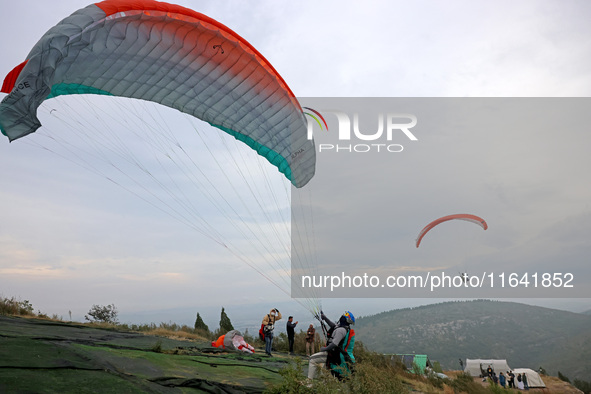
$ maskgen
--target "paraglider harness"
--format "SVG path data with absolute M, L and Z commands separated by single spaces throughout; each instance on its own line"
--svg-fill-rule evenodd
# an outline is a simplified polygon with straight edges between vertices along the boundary
M 259 331 L 259 338 L 261 341 L 265 341 L 265 335 L 268 333 L 272 332 L 274 328 L 274 324 L 276 320 L 274 317 L 273 322 L 272 324 L 271 321 L 271 315 L 267 313 L 267 316 L 269 320 L 269 324 L 265 325 L 266 324 L 262 323 Z
M 328 352 L 326 363 L 326 367 L 330 370 L 332 375 L 341 380 L 349 374 L 354 374 L 354 362 L 349 353 L 352 349 L 354 345 L 355 331 L 349 326 L 346 327 L 347 333 L 345 336 L 337 346 Z M 330 328 L 326 334 L 330 339 L 335 329 L 340 326 L 336 325 Z M 331 341 L 327 340 L 326 345 L 327 347 Z
M 266 324 L 262 323 L 259 332 L 259 339 L 264 342 L 265 340 L 265 332 L 264 327 L 265 329 L 265 325 Z

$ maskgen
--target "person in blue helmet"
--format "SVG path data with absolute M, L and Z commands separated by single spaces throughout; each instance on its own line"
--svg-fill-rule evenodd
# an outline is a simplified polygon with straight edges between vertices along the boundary
M 355 360 L 353 355 L 353 351 L 355 339 L 355 333 L 351 326 L 355 324 L 355 319 L 352 313 L 347 310 L 340 318 L 337 324 L 329 320 L 321 311 L 321 318 L 329 325 L 328 335 L 329 337 L 326 346 L 322 347 L 319 352 L 310 356 L 308 375 L 308 379 L 314 379 L 319 369 L 323 367 L 327 367 L 336 378 L 341 379 L 352 373 Z

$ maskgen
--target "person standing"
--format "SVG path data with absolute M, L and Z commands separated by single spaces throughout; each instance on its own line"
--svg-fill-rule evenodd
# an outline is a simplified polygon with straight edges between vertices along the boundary
M 515 388 L 515 376 L 513 372 L 511 371 L 509 371 L 507 375 L 508 377 L 508 387 L 511 388 Z
M 518 373 L 517 376 L 517 387 L 519 390 L 523 390 L 524 389 L 524 385 L 522 379 L 522 374 Z
M 286 325 L 287 337 L 288 335 L 289 351 L 290 355 L 294 354 L 293 350 L 295 335 L 295 327 L 297 326 L 298 322 L 293 323 L 293 316 L 289 316 Z
M 274 308 L 263 318 L 262 323 L 264 327 L 265 351 L 267 355 L 272 356 L 272 349 L 274 326 L 276 321 L 282 318 L 281 314 L 277 308 Z
M 499 381 L 500 385 L 504 388 L 506 387 L 506 378 L 502 371 L 501 373 L 500 371 L 499 377 Z
M 310 356 L 314 353 L 314 347 L 315 337 L 316 331 L 312 323 L 310 325 L 306 333 L 306 353 L 309 357 Z

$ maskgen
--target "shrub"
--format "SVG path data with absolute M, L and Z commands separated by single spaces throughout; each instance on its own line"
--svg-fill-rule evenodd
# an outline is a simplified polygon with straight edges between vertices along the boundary
M 574 382 L 574 386 L 585 393 L 586 394 L 591 394 L 591 382 L 589 381 L 585 381 L 577 379 L 575 379 Z
M 306 380 L 303 369 L 303 364 L 301 359 L 297 358 L 295 360 L 289 363 L 289 365 L 279 371 L 279 374 L 283 377 L 282 381 L 278 384 L 270 387 L 265 393 L 273 394 L 294 393 L 294 394 L 315 393 L 315 391 L 306 384 Z
M 117 323 L 117 318 L 118 312 L 114 304 L 105 306 L 93 305 L 89 311 L 87 315 L 85 315 L 85 319 L 91 322 L 101 322 L 113 324 Z
M 254 342 L 254 337 L 249 333 L 248 328 L 247 328 L 243 334 L 244 341 L 250 344 L 253 344 Z
M 497 384 L 491 384 L 489 387 L 489 392 L 496 394 L 502 394 L 507 392 L 507 390 L 501 386 Z
M 0 315 L 34 315 L 33 311 L 34 309 L 32 305 L 28 300 L 22 301 L 17 301 L 14 297 L 10 298 L 6 298 L 0 297 Z
M 444 379 L 439 378 L 434 372 L 429 372 L 426 376 L 427 379 L 431 385 L 439 389 L 443 389 L 444 385 L 448 380 L 446 378 L 445 382 Z
M 466 373 L 460 373 L 455 379 L 451 380 L 448 384 L 453 388 L 455 392 L 478 393 L 486 393 L 487 389 L 475 382 L 472 376 Z
M 355 372 L 350 379 L 344 383 L 350 388 L 350 392 L 355 393 L 403 393 L 407 392 L 402 381 L 396 371 L 396 367 L 391 365 L 385 365 L 377 366 L 375 363 L 362 362 L 356 363 Z
M 434 361 L 433 364 L 433 369 L 435 372 L 442 373 L 443 371 L 441 366 L 439 362 L 438 361 Z
M 198 329 L 194 329 L 193 332 L 196 335 L 205 339 L 212 340 L 216 339 L 210 331 L 206 331 Z
M 287 334 L 282 332 L 278 334 L 275 331 L 272 348 L 273 348 L 273 351 L 283 351 L 287 352 L 289 349 Z
M 558 372 L 558 377 L 559 379 L 568 383 L 571 383 L 569 378 L 564 375 L 559 371 Z
M 162 353 L 162 342 L 163 341 L 159 340 L 152 346 L 151 350 L 154 352 L 158 353 Z
M 398 374 L 400 368 L 382 355 L 367 351 L 360 342 L 359 348 L 355 344 L 355 354 L 356 360 L 355 373 L 339 381 L 328 370 L 323 369 L 319 377 L 313 381 L 309 381 L 304 373 L 303 361 L 299 358 L 294 359 L 288 366 L 282 369 L 280 373 L 283 378 L 280 384 L 271 387 L 267 392 L 272 393 L 330 393 L 339 392 L 362 393 L 404 393 L 408 392 Z

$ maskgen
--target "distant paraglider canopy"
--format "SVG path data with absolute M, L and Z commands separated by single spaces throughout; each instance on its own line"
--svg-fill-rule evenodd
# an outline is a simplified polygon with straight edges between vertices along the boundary
M 290 204 L 290 183 L 298 189 L 306 185 L 315 174 L 315 143 L 307 138 L 307 121 L 299 103 L 285 81 L 261 53 L 234 31 L 210 17 L 181 6 L 150 0 L 106 0 L 80 9 L 49 30 L 34 46 L 24 61 L 6 76 L 1 91 L 8 94 L 0 104 L 0 130 L 12 141 L 22 138 L 24 144 L 37 146 L 75 163 L 107 179 L 221 245 L 289 295 L 290 254 L 297 260 L 302 257 L 291 247 Z M 316 297 L 311 295 L 306 307 L 316 315 L 320 309 Z
M 484 219 L 474 215 L 468 214 L 455 214 L 442 217 L 433 221 L 423 228 L 419 234 L 416 240 L 416 247 L 418 248 L 420 244 L 423 237 L 433 228 L 441 223 L 451 220 L 463 220 L 471 222 L 480 225 L 485 231 L 488 227 L 488 226 Z

